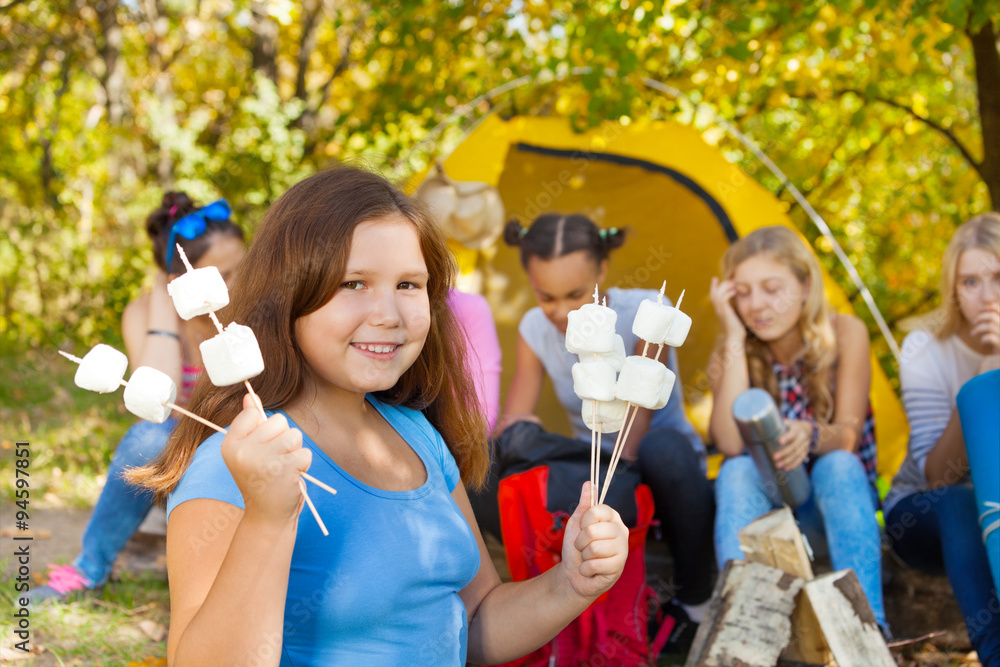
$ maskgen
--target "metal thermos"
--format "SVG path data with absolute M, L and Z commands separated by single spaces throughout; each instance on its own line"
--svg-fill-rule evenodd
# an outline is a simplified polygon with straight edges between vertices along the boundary
M 810 497 L 811 487 L 804 463 L 791 471 L 781 470 L 775 467 L 773 455 L 781 449 L 777 439 L 787 430 L 778 409 L 771 395 L 763 389 L 751 388 L 739 395 L 733 403 L 733 414 L 743 440 L 755 463 L 764 484 L 764 490 L 771 501 L 777 505 L 786 504 L 795 509 Z

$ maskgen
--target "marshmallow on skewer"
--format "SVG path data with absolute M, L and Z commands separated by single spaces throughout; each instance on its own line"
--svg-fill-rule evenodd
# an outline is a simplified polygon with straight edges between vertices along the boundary
M 615 397 L 626 402 L 634 404 L 644 408 L 652 409 L 658 403 L 662 386 L 667 380 L 667 368 L 661 363 L 646 357 L 634 355 L 626 359 L 615 388 Z
M 690 330 L 692 324 L 692 320 L 690 316 L 680 310 L 680 306 L 684 296 L 683 290 L 674 309 L 675 316 L 669 330 L 664 337 L 662 343 L 674 347 L 679 347 L 683 345 Z
M 586 400 L 591 399 L 601 401 L 611 401 L 614 397 L 615 378 L 616 374 L 614 369 L 608 362 L 597 360 L 599 361 L 587 361 L 575 363 L 572 368 L 572 374 L 574 386 L 574 392 L 582 399 Z
M 596 401 L 596 420 L 594 401 L 584 400 L 581 413 L 585 425 L 592 430 L 598 430 L 602 433 L 611 433 L 620 431 L 624 425 L 628 404 L 624 401 L 615 399 L 610 401 Z
M 655 302 L 646 298 L 641 302 L 634 319 L 632 327 L 633 333 L 641 339 L 651 344 L 661 344 L 675 319 L 676 309 L 662 303 L 666 284 L 665 280 Z
M 176 385 L 168 375 L 151 367 L 143 366 L 136 369 L 132 374 L 125 389 L 123 396 L 125 406 L 131 412 L 142 419 L 156 423 L 163 423 L 171 413 L 172 408 L 166 405 L 175 401 L 177 389 Z
M 232 322 L 218 335 L 201 343 L 200 349 L 204 366 L 213 384 L 217 386 L 226 386 L 242 382 L 259 374 L 264 370 L 264 364 L 258 343 L 253 332 L 249 327 Z
M 584 353 L 578 355 L 581 362 L 585 362 L 597 360 L 606 362 L 610 364 L 616 373 L 620 371 L 625 359 L 627 355 L 625 349 L 623 338 L 619 335 L 615 334 L 614 348 L 611 352 L 601 353 Z
M 666 406 L 668 402 L 676 380 L 676 374 L 668 368 L 666 368 L 666 377 L 661 387 L 659 396 L 657 401 L 651 409 L 654 410 L 659 410 Z
M 226 306 L 229 302 L 229 296 L 227 286 L 218 269 L 214 265 L 197 269 L 190 268 L 183 274 L 167 284 L 168 294 L 172 297 L 175 308 L 182 319 L 189 320 L 198 315 L 204 315 Z
M 75 384 L 81 388 L 100 393 L 109 393 L 115 391 L 120 386 L 128 365 L 128 361 L 126 355 L 105 344 L 98 344 L 91 349 L 80 362 L 74 378 Z
M 597 303 L 598 291 L 595 285 L 594 297 L 596 302 L 592 304 L 585 304 L 578 309 L 568 313 L 568 318 L 565 342 L 567 350 L 574 354 L 611 353 L 615 348 L 615 327 L 617 319 L 617 313 L 612 309 Z

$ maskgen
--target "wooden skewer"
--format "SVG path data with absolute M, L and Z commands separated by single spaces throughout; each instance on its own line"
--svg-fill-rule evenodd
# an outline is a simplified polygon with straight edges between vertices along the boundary
M 590 492 L 591 499 L 590 506 L 593 507 L 596 502 L 596 493 L 595 488 L 597 483 L 596 479 L 597 475 L 596 471 L 597 461 L 596 457 L 597 453 L 596 447 L 597 437 L 596 410 L 596 400 L 592 400 L 591 445 L 590 478 L 591 485 Z
M 318 479 L 305 472 L 300 472 L 301 476 L 305 479 L 311 482 L 326 491 L 333 495 L 337 494 L 336 490 Z
M 224 434 L 228 433 L 227 429 L 220 426 L 170 402 L 165 402 L 164 405 L 215 430 L 220 433 Z M 328 492 L 336 496 L 337 491 L 333 488 L 305 472 L 300 472 L 301 476 Z M 80 364 L 83 360 L 69 353 L 59 350 L 59 354 L 76 363 Z M 128 386 L 127 380 L 121 379 L 119 381 L 122 386 Z M 303 486 L 303 492 L 308 502 L 308 495 Z M 325 535 L 328 534 L 320 522 Z M 309 501 L 310 508 L 312 506 L 311 500 Z
M 597 425 L 597 459 L 594 463 L 594 488 L 596 489 L 601 483 L 601 429 L 604 425 L 604 422 Z
M 300 478 L 300 489 L 309 508 L 325 537 L 329 534 L 308 494 L 305 484 Z M 254 391 L 248 380 L 244 380 L 244 385 L 252 399 L 254 405 L 264 420 L 268 418 L 259 397 Z M 177 243 L 176 248 L 187 271 L 192 271 L 193 267 L 190 263 L 182 247 Z M 207 313 L 217 329 L 218 333 L 222 334 L 224 329 L 214 312 Z M 220 427 L 206 422 L 200 418 L 185 412 L 199 421 L 206 423 L 222 433 L 227 432 Z M 323 483 L 322 488 L 336 495 L 335 490 Z M 315 478 L 309 476 L 309 480 L 319 484 Z M 308 475 L 301 473 L 304 478 Z
M 627 431 L 631 426 L 631 420 L 627 428 L 619 431 L 612 453 L 608 472 L 600 498 L 599 503 L 603 503 L 605 497 L 609 486 L 610 480 L 622 452 L 627 436 Z M 648 341 L 644 341 L 643 349 L 640 356 L 645 357 L 650 344 Z M 628 403 L 626 409 L 626 418 L 628 418 L 628 409 L 635 407 L 632 403 Z M 638 408 L 637 407 L 631 416 L 633 421 Z
M 300 476 L 299 483 L 301 492 L 309 509 L 313 515 L 321 530 L 324 536 L 328 536 L 329 533 L 318 512 L 309 496 L 304 482 Z
M 635 406 L 630 403 L 627 407 L 633 407 L 632 413 L 624 432 L 624 436 L 620 438 L 620 445 L 616 443 L 616 448 L 611 461 L 602 492 L 599 503 L 603 504 L 609 488 L 611 480 L 624 448 L 624 444 L 627 438 L 640 406 Z
M 626 418 L 628 422 L 625 428 L 619 432 L 613 451 L 608 471 L 599 501 L 599 503 L 603 504 L 610 485 L 610 481 L 619 461 L 633 423 L 637 414 L 639 407 L 629 403 L 626 408 Z M 658 362 L 665 344 L 660 342 L 654 360 Z M 685 294 L 687 290 L 683 290 L 674 307 L 679 310 Z M 666 285 L 665 280 L 658 295 L 658 302 L 662 302 L 662 298 Z M 650 343 L 645 341 L 641 356 L 645 357 Z M 633 410 L 630 418 L 628 415 L 629 408 Z

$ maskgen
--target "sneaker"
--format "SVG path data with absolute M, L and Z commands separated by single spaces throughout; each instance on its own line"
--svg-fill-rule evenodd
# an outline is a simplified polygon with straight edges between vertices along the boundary
M 47 584 L 31 589 L 26 596 L 30 604 L 39 604 L 50 600 L 63 601 L 67 600 L 75 593 L 89 589 L 88 582 L 80 572 L 72 565 L 55 566 L 49 563 L 50 570 Z
M 698 629 L 698 624 L 691 620 L 686 611 L 674 599 L 665 604 L 655 618 L 650 618 L 649 632 L 654 650 L 657 650 L 657 655 L 687 655 L 693 642 Z

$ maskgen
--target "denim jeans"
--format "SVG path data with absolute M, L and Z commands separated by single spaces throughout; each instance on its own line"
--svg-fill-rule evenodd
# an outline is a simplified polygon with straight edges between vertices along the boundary
M 876 498 L 860 459 L 853 453 L 841 450 L 825 454 L 816 461 L 810 473 L 812 496 L 794 512 L 802 532 L 816 552 L 829 553 L 834 570 L 853 569 L 880 625 L 886 626 L 882 589 L 880 532 L 876 517 Z M 751 457 L 745 455 L 726 460 L 722 466 L 715 484 L 717 510 L 715 524 L 716 555 L 720 570 L 727 561 L 744 557 L 739 547 L 738 531 L 775 507 L 766 497 L 761 478 Z
M 130 428 L 119 443 L 108 470 L 107 480 L 86 527 L 82 540 L 82 550 L 72 564 L 87 579 L 89 588 L 105 584 L 118 554 L 139 527 L 154 504 L 154 494 L 127 484 L 122 475 L 127 469 L 147 464 L 159 454 L 165 446 L 177 422 L 173 417 L 160 424 L 141 420 Z
M 886 532 L 894 552 L 910 567 L 932 574 L 946 573 L 965 620 L 971 643 L 984 667 L 1000 667 L 1000 602 L 994 586 L 977 516 L 977 505 L 973 489 L 967 486 L 955 485 L 905 496 L 893 507 L 886 518 Z

